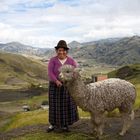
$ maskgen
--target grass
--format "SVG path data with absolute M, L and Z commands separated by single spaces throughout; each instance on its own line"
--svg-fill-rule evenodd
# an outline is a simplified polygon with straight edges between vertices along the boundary
M 53 140 L 94 140 L 96 139 L 92 137 L 85 134 L 79 133 L 75 133 L 71 132 L 67 134 L 63 134 L 65 133 L 61 134 L 51 133 L 52 134 L 48 133 L 38 132 L 40 133 L 30 134 L 20 137 L 11 139 L 14 140 L 48 140 L 46 139 Z
M 24 104 L 28 104 L 33 110 L 36 105 L 36 107 L 41 105 L 43 101 L 48 101 L 48 97 L 47 93 L 44 93 L 44 95 L 31 97 L 30 99 L 20 100 L 19 99 L 18 103 L 24 105 Z
M 48 124 L 48 110 L 44 110 L 41 109 L 37 110 L 36 110 L 28 112 L 24 112 L 16 114 L 14 117 L 12 117 L 11 121 L 6 125 L 5 126 L 2 130 L 3 131 L 7 131 L 12 129 L 21 127 L 30 125 L 43 124 Z M 88 117 L 90 116 L 88 112 L 85 112 L 78 108 L 80 118 L 81 117 Z
M 8 53 L 0 53 L 0 73 L 2 73 L 0 76 L 0 84 L 3 89 L 8 87 L 9 88 L 9 85 L 13 85 L 10 88 L 16 88 L 13 86 L 17 86 L 22 88 L 26 86 L 26 87 L 32 83 L 40 83 L 47 80 L 47 66 L 45 66 L 42 62 L 34 61 L 21 55 L 14 54 Z M 11 83 L 9 84 L 6 82 L 10 82 L 11 80 Z
M 24 84 L 20 85 L 19 84 L 17 85 L 10 85 L 4 84 L 0 84 L 0 89 L 2 90 L 6 90 L 4 89 L 8 90 L 6 89 L 13 90 L 11 89 L 16 90 L 20 90 L 22 88 L 23 90 L 24 86 L 26 89 L 28 85 L 29 87 L 29 84 L 26 84 L 22 85 Z
M 90 117 L 90 114 L 89 113 L 82 110 L 83 109 L 78 108 L 78 110 L 79 116 L 85 118 L 83 117 L 87 118 L 85 117 Z
M 137 95 L 136 101 L 134 107 L 136 109 L 140 108 L 140 84 L 136 84 L 135 87 L 136 87 Z
M 48 124 L 48 112 L 47 110 L 43 110 L 39 109 L 41 110 L 34 110 L 29 112 L 25 112 L 19 113 L 12 117 L 10 122 L 3 127 L 2 130 L 2 131 L 6 131 L 11 130 L 15 128 L 19 128 L 25 126 L 40 124 Z M 43 140 L 47 139 L 54 140 L 92 140 L 96 139 L 92 137 L 85 134 L 79 133 L 73 133 L 73 132 L 66 134 L 59 134 L 53 133 L 49 134 L 42 132 L 37 132 L 39 133 L 30 134 L 26 134 L 26 135 L 11 139 L 14 140 Z M 140 76 L 138 73 L 137 76 L 135 75 L 131 77 L 128 78 L 128 80 L 134 84 L 136 84 L 135 85 L 137 92 L 137 96 L 136 101 L 134 107 L 135 109 L 140 108 Z M 18 104 L 22 104 L 26 103 L 32 106 L 35 104 L 40 105 L 43 100 L 47 100 L 48 99 L 47 95 L 46 95 L 39 97 L 35 97 L 31 98 L 28 100 L 24 100 L 18 101 Z M 90 116 L 88 112 L 85 112 L 78 108 L 79 113 L 80 117 L 88 117 Z M 108 136 L 106 136 L 102 139 L 107 140 L 118 140 L 119 138 L 115 136 L 113 139 Z M 114 111 L 107 116 L 114 116 L 118 115 L 118 110 L 116 110 Z M 90 75 L 92 70 L 90 68 L 88 72 L 88 75 Z M 132 67 L 138 69 L 139 67 L 140 66 L 136 65 Z M 98 71 L 100 69 L 96 69 L 94 72 Z M 110 69 L 106 70 L 109 71 L 109 70 Z
M 85 68 L 81 71 L 83 79 L 84 78 L 91 78 L 91 76 L 98 73 L 102 74 L 106 74 L 111 71 L 115 69 L 115 68 L 108 66 L 102 66 L 104 67 L 100 66 L 96 65 L 98 66 L 91 67 L 87 67 Z
M 47 93 L 44 93 L 44 95 L 36 96 L 31 97 L 26 99 L 14 101 L 8 102 L 0 102 L 0 111 L 9 112 L 13 112 L 11 113 L 17 112 L 21 112 L 22 110 L 22 106 L 26 104 L 30 106 L 31 110 L 35 110 L 36 109 L 41 105 L 43 101 L 47 101 L 48 100 L 48 96 Z
M 2 129 L 5 131 L 7 131 L 12 129 L 21 127 L 31 125 L 43 124 L 47 124 L 48 122 L 48 111 L 46 110 L 35 110 L 37 111 L 33 111 L 20 113 L 14 116 L 9 124 L 6 125 L 5 128 Z
M 22 100 L 9 102 L 2 102 L 0 103 L 0 107 L 2 111 L 6 111 L 11 112 L 9 111 L 18 112 L 20 113 L 18 113 L 12 117 L 11 117 L 9 122 L 2 128 L 0 128 L 1 131 L 7 131 L 16 128 L 30 125 L 41 124 L 47 124 L 48 122 L 48 110 L 41 110 L 43 109 L 35 110 L 41 105 L 43 101 L 47 101 L 48 100 L 48 96 L 46 92 L 44 95 L 38 96 L 34 96 L 34 97 Z M 81 117 L 88 117 L 90 116 L 88 112 L 81 111 L 83 110 L 79 108 L 78 109 L 80 118 Z M 22 111 L 22 107 L 24 104 L 28 104 L 30 106 L 32 111 L 26 112 L 21 112 Z
M 48 111 L 40 110 L 37 110 L 33 111 L 24 113 L 20 113 L 13 117 L 11 123 L 6 126 L 4 130 L 9 130 L 15 128 L 24 126 L 29 125 L 41 123 L 43 123 L 47 124 L 48 122 Z M 18 104 L 22 104 L 26 103 L 30 105 L 30 106 L 34 106 L 34 104 L 39 105 L 40 105 L 43 100 L 48 100 L 48 99 L 47 95 L 42 96 L 34 97 L 28 100 L 24 100 L 18 101 Z M 137 96 L 136 101 L 134 107 L 135 109 L 140 108 L 140 80 L 139 76 L 135 77 L 134 77 L 130 79 L 129 79 L 133 84 L 134 82 L 137 92 Z M 90 116 L 88 112 L 85 112 L 80 109 L 78 109 L 80 117 L 88 117 Z M 118 111 L 117 109 L 111 113 L 108 114 L 108 116 L 114 116 L 118 115 Z M 137 66 L 135 66 L 135 67 L 139 67 Z M 133 67 L 134 69 L 134 65 Z

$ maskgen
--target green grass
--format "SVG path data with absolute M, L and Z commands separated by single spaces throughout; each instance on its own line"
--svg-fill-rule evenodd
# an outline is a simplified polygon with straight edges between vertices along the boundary
M 28 112 L 25 112 L 19 113 L 12 117 L 10 122 L 3 127 L 2 131 L 6 131 L 11 130 L 15 128 L 19 128 L 25 126 L 40 124 L 48 124 L 48 112 L 47 110 L 43 110 L 39 109 L 41 110 L 36 110 Z M 73 133 L 73 132 L 66 134 L 58 134 L 54 133 L 48 134 L 43 132 L 40 132 L 32 134 L 27 134 L 23 136 L 11 139 L 14 140 L 43 140 L 47 139 L 54 140 L 90 140 L 90 139 L 94 140 L 94 138 L 85 134 L 77 133 Z M 140 107 L 140 79 L 139 74 L 136 74 L 136 75 L 129 77 L 128 76 L 129 81 L 133 83 L 135 86 L 137 91 L 137 95 L 136 102 L 134 106 L 135 110 L 136 109 Z M 29 100 L 24 100 L 18 101 L 18 104 L 22 104 L 26 103 L 32 106 L 35 104 L 39 105 L 43 100 L 47 100 L 48 99 L 47 95 L 45 95 L 43 96 L 30 98 Z M 79 113 L 80 117 L 88 117 L 90 116 L 88 112 L 85 112 L 78 108 Z M 116 108 L 116 110 L 109 114 L 107 115 L 110 116 L 114 116 L 118 115 L 118 111 Z M 104 140 L 108 139 L 112 140 L 112 137 L 106 136 L 108 137 L 104 137 Z M 134 70 L 135 68 L 139 69 L 139 65 L 133 65 Z M 118 140 L 118 138 L 117 137 L 113 137 L 114 140 Z M 115 75 L 114 72 L 113 74 Z
M 42 123 L 46 123 L 49 121 L 46 121 L 48 115 L 48 111 L 47 114 L 45 110 L 43 113 L 40 109 L 40 111 L 42 115 L 40 116 L 38 115 L 38 111 L 36 109 L 38 109 L 42 103 L 42 101 L 44 101 L 48 100 L 48 98 L 47 94 L 39 96 L 34 96 L 34 97 L 22 100 L 7 102 L 0 102 L 0 111 L 6 112 L 10 115 L 8 116 L 0 116 L 0 124 L 3 124 L 3 122 L 7 122 L 5 124 L 0 127 L 0 131 L 4 131 L 11 128 L 8 127 L 13 127 L 13 128 L 17 127 L 21 127 L 25 125 L 36 124 L 37 120 L 38 120 L 40 123 L 44 115 L 45 121 Z M 30 107 L 32 111 L 31 111 L 29 112 L 22 112 L 23 111 L 22 106 L 26 104 L 28 104 Z M 40 120 L 36 117 L 35 116 L 41 117 Z M 32 114 L 34 117 L 35 118 L 31 118 Z M 20 113 L 17 114 L 17 112 L 21 112 Z M 36 110 L 37 111 L 34 111 L 32 110 Z M 29 120 L 32 119 L 31 121 Z M 15 113 L 16 115 L 14 115 Z
M 85 117 L 85 118 L 90 116 L 90 113 L 86 112 L 79 108 L 78 107 L 78 112 L 80 117 Z
M 136 101 L 134 107 L 136 109 L 140 108 L 140 84 L 136 84 L 135 87 L 136 87 L 137 95 Z
M 134 73 L 130 76 L 126 76 L 125 79 L 128 80 L 132 81 L 134 84 L 140 83 L 140 64 L 134 64 L 132 65 L 128 65 L 128 66 L 133 72 Z M 117 72 L 121 69 L 119 68 L 117 69 L 112 71 L 108 73 L 108 77 L 110 78 L 113 77 L 117 77 Z
M 48 124 L 48 110 L 44 110 L 40 109 L 38 110 L 37 110 L 26 112 L 16 114 L 7 125 L 4 126 L 6 127 L 3 127 L 2 131 L 7 131 L 12 129 L 21 127 L 30 125 L 43 124 Z M 78 109 L 79 113 L 79 116 L 82 117 L 88 117 L 90 116 L 88 112 L 85 112 L 80 109 Z
M 47 124 L 48 122 L 48 112 L 43 110 L 37 110 L 33 111 L 24 113 L 20 113 L 18 114 L 14 117 L 13 118 L 10 124 L 8 124 L 5 128 L 5 130 L 9 130 L 15 128 L 24 126 L 29 125 L 41 123 L 43 123 Z M 33 106 L 35 104 L 40 105 L 43 100 L 47 100 L 48 99 L 47 95 L 43 95 L 45 96 L 34 97 L 28 100 L 22 100 L 17 103 L 22 104 L 26 103 L 30 105 L 31 106 Z M 140 107 L 140 80 L 138 76 L 136 78 L 135 76 L 132 78 L 128 80 L 130 81 L 135 84 L 135 85 L 137 92 L 137 96 L 136 101 L 134 107 L 136 109 Z M 85 112 L 80 109 L 78 109 L 80 117 L 88 117 L 90 116 L 88 112 Z M 118 111 L 117 109 L 111 113 L 110 112 L 108 116 L 114 116 L 118 115 Z M 139 66 L 135 66 L 135 68 L 137 67 Z
M 0 129 L 2 131 L 6 131 L 11 130 L 15 128 L 19 128 L 25 126 L 31 125 L 44 124 L 48 124 L 48 111 L 46 110 L 37 110 L 35 111 L 25 112 L 16 114 L 15 116 L 11 117 L 11 120 L 4 126 L 2 126 L 4 127 Z
M 16 112 L 21 112 L 22 110 L 22 106 L 26 104 L 30 106 L 31 110 L 33 110 L 37 109 L 41 105 L 43 101 L 47 101 L 48 100 L 48 96 L 47 93 L 44 93 L 44 95 L 36 96 L 31 97 L 26 99 L 14 101 L 4 102 L 0 102 L 0 111 L 9 112 L 13 113 Z
M 18 103 L 24 105 L 24 104 L 28 104 L 30 107 L 34 109 L 35 106 L 40 106 L 41 105 L 43 101 L 48 101 L 48 96 L 46 92 L 45 94 L 40 96 L 36 96 L 23 100 L 19 100 Z
M 98 73 L 102 74 L 106 74 L 111 71 L 115 69 L 113 67 L 105 66 L 101 67 L 103 66 L 95 66 L 93 67 L 87 67 L 83 69 L 82 69 L 81 73 L 83 78 L 91 78 L 91 76 Z
M 3 131 L 11 130 L 12 129 L 29 125 L 40 124 L 40 123 L 47 124 L 48 122 L 48 110 L 41 110 L 43 109 L 35 110 L 41 105 L 43 101 L 47 101 L 48 100 L 48 96 L 46 92 L 44 95 L 39 96 L 35 96 L 31 98 L 26 99 L 17 101 L 13 101 L 9 102 L 0 103 L 0 108 L 4 109 L 1 111 L 8 111 L 10 112 L 11 110 L 19 113 L 12 117 L 10 122 L 2 128 L 0 130 Z M 20 112 L 22 111 L 22 107 L 24 104 L 28 104 L 31 108 L 32 111 L 26 112 Z M 79 108 L 78 107 L 79 115 L 79 116 L 84 117 L 88 117 L 90 116 L 88 112 L 81 111 L 83 110 Z
M 34 59 L 34 61 L 21 55 L 14 54 L 8 53 L 0 53 L 0 73 L 3 73 L 0 76 L 0 82 L 1 88 L 8 87 L 9 87 L 10 84 L 12 86 L 9 88 L 14 88 L 14 86 L 18 86 L 22 88 L 26 87 L 32 83 L 40 83 L 47 80 L 47 66 L 42 63 L 43 62 L 35 61 Z M 18 81 L 14 81 L 9 84 L 6 83 L 12 79 L 16 78 Z M 19 80 L 21 82 L 18 82 Z
M 2 130 L 5 131 L 25 126 L 39 124 L 48 124 L 48 111 L 46 110 L 34 110 L 34 111 L 19 113 L 13 117 L 12 118 L 10 122 L 6 125 L 5 126 Z M 21 103 L 27 103 L 31 105 L 31 107 L 34 103 L 39 104 L 41 103 L 43 99 L 47 100 L 47 96 L 45 94 L 44 96 L 38 97 L 34 97 L 28 101 L 29 100 L 23 100 L 18 102 Z M 81 117 L 90 117 L 90 114 L 87 112 L 82 111 L 79 107 L 78 109 L 79 115 Z M 140 107 L 140 94 L 139 94 L 138 94 L 135 105 L 134 106 L 135 110 L 136 109 Z M 115 116 L 119 116 L 118 111 L 117 109 L 107 115 L 110 117 Z M 136 87 L 138 91 L 138 93 L 140 93 L 139 90 L 140 92 L 140 85 L 136 86 Z

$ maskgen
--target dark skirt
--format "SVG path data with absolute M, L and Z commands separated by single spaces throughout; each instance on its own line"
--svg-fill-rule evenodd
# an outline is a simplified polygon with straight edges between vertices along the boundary
M 61 127 L 71 125 L 75 122 L 78 121 L 79 118 L 76 104 L 75 103 L 71 96 L 70 96 L 68 92 L 64 86 L 58 87 L 57 87 L 55 83 L 51 82 L 49 84 L 49 121 L 52 125 L 56 125 L 57 127 Z

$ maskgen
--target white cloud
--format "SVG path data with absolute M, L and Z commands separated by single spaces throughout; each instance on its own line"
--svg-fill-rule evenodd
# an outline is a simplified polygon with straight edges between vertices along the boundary
M 102 38 L 114 37 L 125 36 L 130 36 L 136 34 L 140 34 L 140 10 L 139 8 L 140 4 L 140 0 L 107 0 L 109 1 L 101 0 L 78 0 L 80 1 L 72 0 L 67 1 L 61 0 L 23 0 L 21 3 L 21 0 L 0 0 L 0 31 L 1 29 L 0 40 L 1 42 L 18 41 L 31 45 L 39 47 L 54 47 L 59 39 L 64 39 L 68 42 L 75 40 L 83 42 L 84 41 L 90 41 Z

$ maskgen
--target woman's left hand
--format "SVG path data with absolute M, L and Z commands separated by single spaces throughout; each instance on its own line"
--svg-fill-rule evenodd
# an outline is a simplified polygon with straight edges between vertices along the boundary
M 55 82 L 58 87 L 61 87 L 62 85 L 62 84 L 59 80 L 55 80 L 57 81 Z

